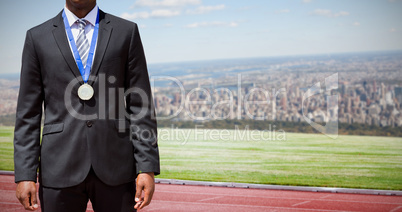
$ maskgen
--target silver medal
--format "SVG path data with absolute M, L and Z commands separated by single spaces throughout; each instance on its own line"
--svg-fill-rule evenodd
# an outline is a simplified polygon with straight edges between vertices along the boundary
M 93 89 L 89 84 L 85 83 L 81 85 L 78 90 L 78 95 L 80 99 L 84 100 L 88 100 L 92 98 L 94 94 L 94 90 Z

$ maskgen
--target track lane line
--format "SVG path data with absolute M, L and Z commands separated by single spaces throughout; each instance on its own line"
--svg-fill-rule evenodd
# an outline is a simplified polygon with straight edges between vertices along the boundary
M 223 198 L 225 196 L 219 196 L 217 197 L 207 198 L 199 200 L 196 200 L 199 202 L 211 200 Z
M 304 204 L 312 202 L 310 201 L 304 201 L 304 202 L 293 204 L 292 207 L 298 206 Z
M 0 205 L 6 204 L 7 205 L 20 205 L 23 206 L 19 203 L 9 202 L 0 202 Z
M 390 212 L 394 212 L 401 208 L 402 208 L 402 206 L 399 206 L 395 208 L 390 211 Z
M 213 205 L 214 207 L 218 206 L 235 207 L 242 207 L 246 208 L 248 207 L 257 208 L 282 209 L 295 210 L 314 211 L 336 212 L 351 212 L 353 211 L 335 210 L 315 209 L 295 208 L 287 207 L 283 207 L 263 206 L 250 205 L 238 204 L 226 204 L 218 203 L 220 204 L 213 203 L 193 202 L 172 201 L 161 200 L 152 200 L 155 202 L 161 202 L 173 204 L 181 204 L 200 205 L 206 205 L 204 206 Z
M 341 202 L 358 203 L 377 204 L 379 204 L 400 205 L 400 203 L 382 202 L 362 201 L 341 200 L 322 199 L 318 198 L 319 199 L 313 198 L 297 198 L 277 197 L 270 197 L 262 196 L 244 195 L 226 194 L 206 193 L 183 192 L 177 191 L 157 191 L 160 193 L 170 193 L 170 194 L 174 193 L 181 194 L 203 195 L 218 196 L 216 195 L 222 196 L 243 197 L 258 198 L 277 199 L 299 200 L 303 200 L 308 201 L 308 200 L 313 201 L 324 201 Z
M 326 199 L 328 197 L 332 196 L 334 194 L 330 194 L 320 197 L 320 199 Z
M 146 208 L 146 211 L 158 211 L 162 209 L 164 209 L 168 206 L 164 206 L 162 207 L 150 208 Z

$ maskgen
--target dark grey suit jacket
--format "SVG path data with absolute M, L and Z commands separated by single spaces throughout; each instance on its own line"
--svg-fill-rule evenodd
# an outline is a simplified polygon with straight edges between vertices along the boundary
M 110 185 L 117 185 L 133 181 L 139 172 L 152 172 L 159 174 L 159 157 L 156 132 L 156 124 L 149 80 L 143 48 L 136 24 L 100 11 L 99 18 L 99 33 L 95 56 L 90 76 L 89 83 L 94 89 L 95 93 L 91 100 L 81 101 L 76 92 L 83 81 L 69 46 L 61 13 L 54 18 L 28 31 L 26 37 L 22 58 L 21 81 L 17 110 L 14 141 L 15 181 L 36 181 L 38 166 L 40 183 L 45 186 L 59 188 L 77 185 L 85 179 L 91 167 L 103 182 Z M 42 110 L 45 114 L 42 143 L 40 139 Z

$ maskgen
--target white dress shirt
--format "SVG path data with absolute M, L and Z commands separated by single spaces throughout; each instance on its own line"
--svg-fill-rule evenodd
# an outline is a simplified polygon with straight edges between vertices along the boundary
M 96 5 L 84 18 L 87 22 L 86 26 L 85 27 L 85 34 L 88 41 L 91 46 L 91 44 L 94 30 L 98 13 L 98 6 Z M 79 31 L 77 20 L 79 20 L 79 18 L 74 14 L 73 14 L 65 5 L 64 10 L 74 38 L 75 43 L 76 42 L 78 37 Z M 74 55 L 71 45 L 71 43 L 69 43 L 72 54 Z M 84 68 L 87 64 L 83 64 Z M 96 44 L 95 46 L 95 50 L 96 50 Z M 95 52 L 94 53 L 94 58 L 95 56 Z M 92 63 L 93 65 L 93 61 L 92 59 Z

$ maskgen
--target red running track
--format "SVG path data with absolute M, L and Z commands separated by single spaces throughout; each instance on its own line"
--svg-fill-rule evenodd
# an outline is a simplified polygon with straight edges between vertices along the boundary
M 402 196 L 389 196 L 333 193 L 293 191 L 267 190 L 257 189 L 233 188 L 198 186 L 172 185 L 165 184 L 156 184 L 156 190 L 151 205 L 140 211 L 146 212 L 148 211 L 179 212 L 204 211 L 228 212 L 245 211 L 249 212 L 260 211 L 335 211 L 394 212 L 402 212 Z M 8 212 L 25 211 L 15 197 L 15 184 L 13 183 L 14 177 L 9 175 L 0 175 L 0 212 Z M 90 203 L 87 211 L 92 211 Z

